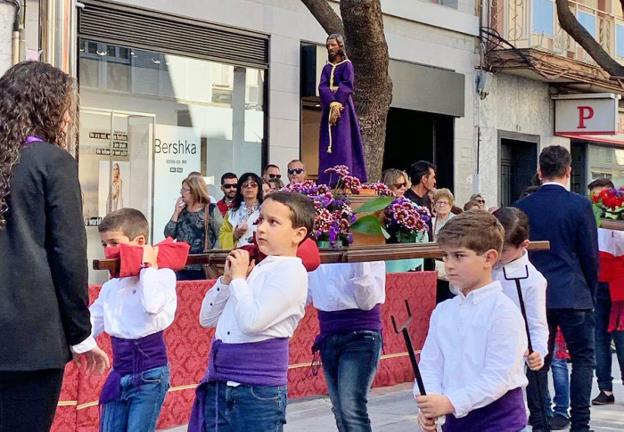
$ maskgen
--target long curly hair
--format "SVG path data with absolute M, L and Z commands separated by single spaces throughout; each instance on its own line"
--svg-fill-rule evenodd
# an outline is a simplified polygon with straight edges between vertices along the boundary
M 7 224 L 8 198 L 10 191 L 10 182 L 14 167 L 19 162 L 20 152 L 27 137 L 34 136 L 65 149 L 70 145 L 70 135 L 75 125 L 77 100 L 75 82 L 70 76 L 59 69 L 43 62 L 27 61 L 18 64 L 9 69 L 0 79 L 0 230 Z

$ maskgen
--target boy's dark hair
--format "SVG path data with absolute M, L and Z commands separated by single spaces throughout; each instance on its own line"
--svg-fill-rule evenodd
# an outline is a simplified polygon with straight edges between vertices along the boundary
M 529 238 L 529 221 L 527 215 L 520 209 L 513 207 L 505 207 L 497 210 L 493 213 L 505 230 L 505 238 L 504 243 L 516 247 Z
M 609 178 L 603 177 L 605 178 L 600 178 L 596 179 L 589 183 L 587 187 L 590 192 L 593 189 L 598 187 L 615 188 L 614 184 Z
M 273 200 L 287 206 L 290 210 L 290 218 L 293 228 L 305 227 L 307 231 L 306 237 L 310 236 L 313 231 L 315 215 L 315 208 L 311 199 L 299 193 L 284 191 L 276 191 L 267 197 L 267 200 Z
M 540 154 L 539 159 L 539 166 L 542 180 L 547 179 L 552 179 L 564 176 L 568 168 L 571 164 L 571 156 L 569 151 L 564 147 L 557 145 L 552 145 L 544 148 Z
M 237 179 L 237 175 L 231 172 L 225 172 L 221 177 L 221 185 L 223 185 L 225 180 L 228 179 Z
M 495 217 L 485 210 L 469 210 L 450 219 L 439 232 L 437 241 L 440 246 L 461 247 L 471 250 L 478 254 L 482 254 L 491 249 L 501 252 L 504 240 L 504 229 Z
M 146 218 L 141 211 L 133 208 L 123 208 L 112 212 L 105 216 L 98 227 L 98 232 L 120 231 L 131 240 L 143 234 L 147 242 L 149 234 L 149 224 Z
M 421 160 L 416 162 L 411 165 L 409 170 L 410 180 L 413 186 L 419 184 L 423 176 L 429 175 L 429 169 L 436 170 L 436 166 L 429 162 L 424 160 Z

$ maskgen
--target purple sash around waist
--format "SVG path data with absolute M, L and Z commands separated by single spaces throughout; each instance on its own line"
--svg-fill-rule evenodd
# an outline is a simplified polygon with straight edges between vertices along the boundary
M 324 339 L 331 335 L 351 331 L 360 331 L 364 330 L 375 331 L 382 331 L 381 316 L 381 305 L 377 304 L 371 309 L 367 311 L 359 309 L 349 309 L 329 312 L 318 310 L 318 317 L 320 328 L 320 332 L 315 341 L 312 349 L 315 353 L 319 348 Z
M 217 381 L 224 382 L 231 381 L 246 385 L 287 386 L 288 354 L 288 338 L 272 338 L 260 342 L 242 343 L 225 343 L 217 339 L 213 340 L 209 360 L 208 370 L 197 388 L 188 428 L 188 432 L 199 432 L 204 430 L 205 397 L 206 393 L 205 387 L 207 383 Z
M 135 375 L 136 380 L 135 385 L 140 385 L 139 374 L 153 368 L 165 366 L 168 362 L 167 357 L 167 352 L 163 332 L 162 331 L 137 339 L 124 339 L 115 337 L 111 337 L 113 353 L 113 367 L 102 389 L 100 397 L 100 405 L 120 398 L 121 394 L 121 378 L 126 375 L 130 374 Z
M 442 428 L 443 432 L 518 432 L 526 428 L 527 422 L 526 410 L 521 387 L 509 391 L 499 399 L 484 407 L 472 411 L 467 415 L 459 419 L 452 415 L 447 415 L 445 422 Z

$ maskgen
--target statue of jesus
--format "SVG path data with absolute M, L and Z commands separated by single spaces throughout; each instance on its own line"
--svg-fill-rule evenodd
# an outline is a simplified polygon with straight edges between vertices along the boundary
M 367 181 L 365 162 L 359 124 L 354 105 L 352 96 L 354 89 L 354 71 L 352 63 L 346 56 L 343 37 L 339 34 L 330 34 L 326 40 L 326 46 L 328 54 L 328 62 L 323 68 L 319 85 L 319 89 L 322 111 L 319 145 L 319 165 L 318 182 L 328 184 L 330 180 L 330 175 L 323 172 L 328 168 L 337 165 L 345 165 L 349 168 L 351 175 L 357 177 L 363 182 Z M 332 187 L 338 179 L 334 176 L 331 180 Z

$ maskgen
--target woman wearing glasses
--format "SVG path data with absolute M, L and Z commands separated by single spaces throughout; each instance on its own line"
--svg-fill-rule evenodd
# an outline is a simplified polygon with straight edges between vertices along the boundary
M 433 198 L 435 212 L 435 216 L 432 220 L 433 231 L 434 235 L 434 241 L 437 241 L 437 236 L 440 230 L 451 218 L 455 216 L 451 211 L 454 204 L 454 197 L 451 191 L 445 188 L 435 190 Z
M 215 204 L 210 203 L 207 186 L 202 176 L 192 175 L 183 180 L 180 192 L 181 196 L 176 201 L 174 212 L 170 220 L 164 228 L 164 235 L 190 244 L 190 254 L 199 254 L 214 247 L 218 236 L 223 219 Z M 178 280 L 196 280 L 207 279 L 201 264 L 187 266 L 176 274 Z
M 254 173 L 245 173 L 239 178 L 237 188 L 237 194 L 234 199 L 231 209 L 227 213 L 219 234 L 219 246 L 223 249 L 232 249 L 253 243 L 253 235 L 256 229 L 256 222 L 259 216 L 259 207 L 263 200 L 262 183 L 262 179 Z
M 407 174 L 403 171 L 394 168 L 390 168 L 383 172 L 383 183 L 393 192 L 396 197 L 402 197 L 407 189 L 411 186 L 409 182 Z

